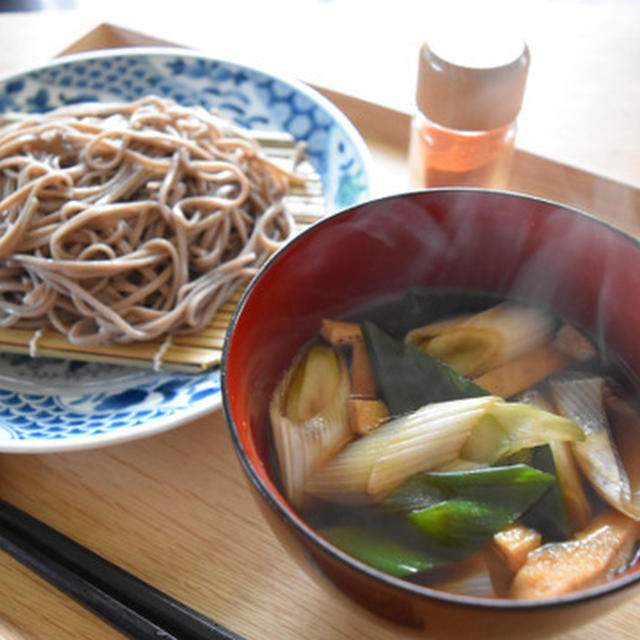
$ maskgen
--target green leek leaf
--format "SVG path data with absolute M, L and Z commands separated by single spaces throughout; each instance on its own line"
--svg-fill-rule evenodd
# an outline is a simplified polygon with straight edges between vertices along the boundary
M 394 511 L 404 511 L 411 522 L 432 539 L 443 544 L 465 547 L 469 554 L 484 545 L 492 535 L 503 529 L 532 507 L 556 482 L 554 476 L 525 465 L 517 464 L 508 466 L 452 472 L 422 472 L 413 475 L 384 499 L 383 506 Z
M 319 530 L 319 533 L 338 548 L 359 560 L 375 568 L 397 577 L 404 577 L 443 565 L 446 561 L 439 559 L 428 554 L 405 546 L 395 541 L 382 536 L 371 534 L 358 528 L 349 526 L 337 526 Z
M 408 519 L 424 533 L 441 544 L 465 548 L 469 554 L 478 549 L 482 548 L 491 537 L 511 523 L 513 519 L 509 511 L 503 508 L 480 502 L 452 499 L 429 508 L 408 514 Z
M 366 321 L 362 326 L 362 331 L 367 348 L 374 376 L 380 395 L 393 415 L 399 415 L 413 411 L 429 403 L 471 397 L 489 395 L 489 393 L 468 379 L 458 374 L 439 360 L 415 348 L 391 337 L 372 323 Z
M 517 511 L 538 500 L 547 490 L 556 485 L 555 477 L 551 474 L 524 464 L 513 465 L 448 472 L 422 472 L 414 474 L 388 495 L 382 503 L 385 508 L 397 511 L 414 511 L 428 508 L 447 499 L 458 499 L 479 502 L 489 502 L 513 511 Z

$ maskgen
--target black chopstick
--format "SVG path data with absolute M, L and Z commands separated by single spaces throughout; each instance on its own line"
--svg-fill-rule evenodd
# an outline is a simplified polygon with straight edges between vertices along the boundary
M 75 599 L 107 621 L 117 621 L 116 627 L 133 638 L 162 638 L 166 640 L 174 639 L 176 637 L 167 633 L 152 622 L 131 609 L 69 569 L 23 540 L 18 534 L 0 524 L 0 547 L 19 561 L 43 577 L 55 586 Z
M 0 548 L 127 635 L 138 640 L 149 638 L 168 640 L 243 640 L 240 636 L 105 559 L 16 507 L 0 499 Z

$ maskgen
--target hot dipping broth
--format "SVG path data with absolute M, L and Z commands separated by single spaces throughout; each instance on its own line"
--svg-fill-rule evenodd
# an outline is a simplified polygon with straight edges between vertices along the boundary
M 482 294 L 412 289 L 398 298 L 387 300 L 347 318 L 325 320 L 315 339 L 296 356 L 275 391 L 270 405 L 271 432 L 284 493 L 305 521 L 335 545 L 373 567 L 411 581 L 454 592 L 491 597 L 527 599 L 554 596 L 597 585 L 624 571 L 635 562 L 640 529 L 640 502 L 633 490 L 639 487 L 631 453 L 640 450 L 640 424 L 635 410 L 634 383 L 611 354 L 594 348 L 596 342 L 546 310 Z

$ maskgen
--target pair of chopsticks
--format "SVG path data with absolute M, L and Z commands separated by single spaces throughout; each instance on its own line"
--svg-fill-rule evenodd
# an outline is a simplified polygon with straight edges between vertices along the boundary
M 150 638 L 166 640 L 243 640 L 240 636 L 122 569 L 0 498 L 0 548 L 129 637 L 139 640 Z

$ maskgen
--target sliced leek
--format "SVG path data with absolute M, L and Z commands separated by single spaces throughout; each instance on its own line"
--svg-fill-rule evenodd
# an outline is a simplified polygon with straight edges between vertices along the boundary
M 605 396 L 605 403 L 607 414 L 616 435 L 616 441 L 623 465 L 629 478 L 631 492 L 640 493 L 640 416 L 634 405 L 609 390 Z
M 349 369 L 340 353 L 329 347 L 314 345 L 303 354 L 284 375 L 274 393 L 270 406 L 270 416 L 276 451 L 285 492 L 287 497 L 295 507 L 302 504 L 304 485 L 308 477 L 336 453 L 351 437 L 347 416 L 347 402 L 350 391 Z
M 572 440 L 584 437 L 581 429 L 570 420 L 524 404 L 508 403 L 496 396 L 482 396 L 426 405 L 413 413 L 395 419 L 348 445 L 330 462 L 310 478 L 305 488 L 310 493 L 329 500 L 358 501 L 370 498 L 378 500 L 414 473 L 464 465 L 463 459 L 482 466 L 510 456 L 523 448 L 537 446 L 553 440 Z M 488 434 L 491 445 L 487 445 Z
M 540 309 L 509 304 L 505 303 L 471 316 L 464 316 L 434 323 L 410 331 L 405 338 L 406 342 L 445 362 L 460 374 L 469 377 L 479 375 L 543 344 L 549 340 L 554 325 L 551 315 Z
M 351 442 L 344 448 L 325 466 L 309 478 L 304 487 L 306 493 L 328 500 L 341 503 L 354 504 L 371 501 L 367 493 L 367 486 L 373 465 L 380 457 L 396 433 L 402 429 L 403 424 L 402 420 L 394 420 L 379 427 L 366 435 Z
M 600 377 L 589 377 L 577 375 L 564 377 L 553 382 L 552 389 L 555 403 L 561 413 L 580 425 L 585 435 L 584 440 L 572 444 L 573 452 L 582 471 L 602 498 L 612 506 L 633 519 L 640 520 L 640 492 L 632 493 L 627 473 L 623 466 L 611 434 L 604 406 L 605 380 Z
M 584 432 L 574 421 L 539 408 L 519 402 L 508 402 L 497 398 L 483 417 L 475 426 L 461 453 L 462 458 L 492 464 L 515 454 L 524 449 L 528 449 L 557 441 L 579 441 L 584 439 Z M 487 447 L 487 441 L 493 442 L 493 447 Z
M 481 396 L 481 397 L 431 404 L 414 413 L 399 419 L 403 425 L 390 440 L 380 457 L 373 463 L 366 489 L 367 493 L 377 499 L 407 478 L 417 472 L 437 469 L 458 459 L 465 444 L 475 428 L 489 413 L 499 399 L 494 396 Z
M 457 459 L 461 448 L 475 423 L 489 405 L 498 400 L 490 395 L 477 398 L 465 399 L 427 405 L 411 414 L 397 418 L 379 427 L 374 431 L 348 444 L 335 458 L 309 479 L 304 490 L 318 497 L 345 502 L 357 502 L 370 499 L 372 485 L 375 490 L 380 482 L 385 482 L 387 476 L 392 475 L 391 485 L 397 484 L 415 472 L 439 467 Z

